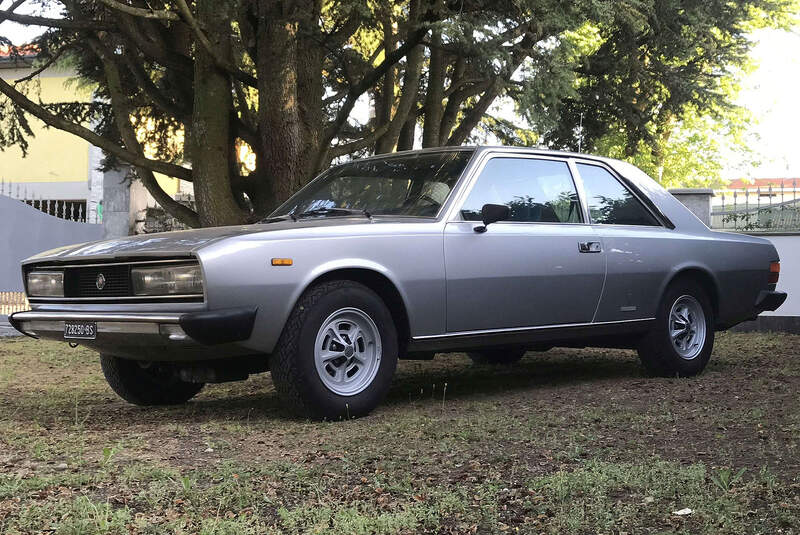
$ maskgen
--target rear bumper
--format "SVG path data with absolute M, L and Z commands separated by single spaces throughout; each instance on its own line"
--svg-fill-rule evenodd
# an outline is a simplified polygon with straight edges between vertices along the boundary
M 13 314 L 8 318 L 12 326 L 27 336 L 64 341 L 64 322 L 68 320 L 96 322 L 96 338 L 91 340 L 68 340 L 120 357 L 154 361 L 177 360 L 200 360 L 253 353 L 235 344 L 250 338 L 257 312 L 256 308 L 234 308 L 207 312 L 181 313 L 106 313 L 58 311 L 26 311 Z
M 760 292 L 755 304 L 755 308 L 759 314 L 765 311 L 773 311 L 780 307 L 785 301 L 787 297 L 787 293 L 783 292 L 771 291 L 764 290 Z

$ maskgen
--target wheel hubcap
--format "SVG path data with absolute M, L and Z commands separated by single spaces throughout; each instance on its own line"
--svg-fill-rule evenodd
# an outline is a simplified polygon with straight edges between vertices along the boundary
M 701 352 L 704 346 L 706 334 L 706 321 L 704 311 L 698 300 L 691 295 L 684 295 L 677 299 L 671 308 L 669 319 L 669 327 L 670 337 L 674 348 L 681 358 L 691 360 L 697 357 Z
M 378 372 L 382 353 L 380 334 L 374 321 L 364 312 L 355 308 L 343 308 L 332 313 L 322 324 L 318 332 L 315 343 L 315 364 L 320 379 L 329 390 L 339 395 L 350 396 L 360 393 L 371 384 Z

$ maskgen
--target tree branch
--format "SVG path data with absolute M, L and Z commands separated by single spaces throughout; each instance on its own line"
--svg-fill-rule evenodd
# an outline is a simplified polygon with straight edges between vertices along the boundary
M 402 128 L 408 118 L 412 108 L 416 106 L 422 63 L 423 47 L 419 45 L 409 53 L 406 64 L 401 95 L 394 116 L 390 122 L 387 132 L 381 137 L 376 145 L 376 154 L 391 152 L 397 143 Z
M 12 13 L 27 0 L 16 0 L 12 5 L 2 12 L 0 12 L 0 24 L 6 20 L 7 20 L 7 14 Z
M 323 46 L 327 48 L 339 48 L 357 31 L 363 22 L 363 18 L 356 8 L 354 9 L 350 15 L 339 28 L 334 29 L 323 37 Z
M 143 155 L 143 150 L 137 138 L 135 130 L 130 120 L 131 111 L 126 101 L 123 91 L 119 68 L 112 54 L 96 39 L 90 37 L 89 45 L 101 61 L 103 65 L 116 123 L 127 149 L 139 155 Z M 159 184 L 152 170 L 141 166 L 136 166 L 138 174 L 144 185 L 161 207 L 187 225 L 195 227 L 200 226 L 200 220 L 197 213 L 168 195 Z
M 169 10 L 156 10 L 140 8 L 121 3 L 115 0 L 99 0 L 104 4 L 110 8 L 136 17 L 169 21 L 177 21 L 181 19 L 178 14 Z
M 68 132 L 84 139 L 90 143 L 121 159 L 134 165 L 167 175 L 190 181 L 192 180 L 192 171 L 178 165 L 150 159 L 132 152 L 80 125 L 71 122 L 49 112 L 40 105 L 35 103 L 0 77 L 0 92 L 12 101 L 15 105 L 39 119 L 51 127 Z
M 14 85 L 33 79 L 56 62 L 64 52 L 72 46 L 71 43 L 62 47 L 44 64 L 29 74 L 21 78 L 14 80 Z
M 186 24 L 190 26 L 197 40 L 200 44 L 213 59 L 216 66 L 242 82 L 252 87 L 258 87 L 258 83 L 257 78 L 239 69 L 234 65 L 227 61 L 219 55 L 216 49 L 211 43 L 197 22 L 185 0 L 176 0 L 180 14 Z
M 365 75 L 358 84 L 354 86 L 348 91 L 347 96 L 334 121 L 326 130 L 321 141 L 315 162 L 314 169 L 320 169 L 322 165 L 328 158 L 329 147 L 331 142 L 339 132 L 349 116 L 358 98 L 376 83 L 394 65 L 398 62 L 420 43 L 427 32 L 427 28 L 421 27 L 414 31 L 403 44 L 385 57 L 381 64 Z
M 154 43 L 141 33 L 136 27 L 136 18 L 122 13 L 123 23 L 119 26 L 124 40 L 133 48 L 137 48 L 148 58 L 167 68 L 175 71 L 187 78 L 191 79 L 193 75 L 193 69 L 191 61 L 185 56 L 175 53 L 170 55 L 165 47 L 158 44 Z
M 101 30 L 113 30 L 115 26 L 102 21 L 92 20 L 57 19 L 13 13 L 8 10 L 4 10 L 0 12 L 0 21 L 10 20 L 21 24 L 65 29 L 86 30 L 94 31 Z
M 171 114 L 182 123 L 187 126 L 191 124 L 191 111 L 182 109 L 163 94 L 150 77 L 143 67 L 141 62 L 126 52 L 124 55 L 125 61 L 128 68 L 145 93 L 155 105 L 167 113 Z

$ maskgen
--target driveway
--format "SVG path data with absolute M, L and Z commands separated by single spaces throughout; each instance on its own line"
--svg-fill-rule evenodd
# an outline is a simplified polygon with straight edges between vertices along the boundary
M 0 337 L 22 336 L 19 332 L 12 328 L 10 324 L 8 323 L 7 316 L 3 315 L 0 315 Z

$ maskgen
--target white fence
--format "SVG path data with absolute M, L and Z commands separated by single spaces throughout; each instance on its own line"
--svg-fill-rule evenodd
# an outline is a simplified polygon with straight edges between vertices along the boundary
M 716 229 L 731 230 L 746 232 L 777 232 L 800 231 L 800 196 L 796 179 L 793 184 L 775 188 L 770 186 L 744 189 L 720 190 L 715 192 L 711 214 L 711 226 Z
M 101 222 L 96 210 L 88 210 L 87 200 L 47 199 L 31 194 L 26 188 L 24 183 L 10 183 L 0 179 L 0 195 L 20 201 L 48 215 L 69 221 L 95 224 Z

